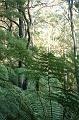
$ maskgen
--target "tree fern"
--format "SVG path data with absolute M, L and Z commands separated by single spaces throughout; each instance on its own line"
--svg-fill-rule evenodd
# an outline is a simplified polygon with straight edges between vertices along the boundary
M 33 112 L 29 107 L 28 103 L 24 97 L 23 93 L 22 92 L 19 88 L 16 87 L 11 85 L 11 84 L 5 81 L 4 83 L 1 79 L 0 81 L 0 113 L 2 117 L 1 118 L 11 120 L 11 119 L 13 120 L 17 119 L 16 120 L 20 119 L 18 120 L 36 120 L 35 116 L 34 116 Z

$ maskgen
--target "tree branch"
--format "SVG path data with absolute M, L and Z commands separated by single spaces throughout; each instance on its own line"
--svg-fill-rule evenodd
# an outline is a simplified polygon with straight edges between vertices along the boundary
M 5 29 L 8 30 L 6 27 L 0 25 L 0 27 Z
M 9 20 L 14 23 L 19 27 L 19 24 L 15 21 L 9 18 L 6 18 Z
M 8 23 L 4 20 L 1 19 L 0 21 L 4 23 L 9 27 Z

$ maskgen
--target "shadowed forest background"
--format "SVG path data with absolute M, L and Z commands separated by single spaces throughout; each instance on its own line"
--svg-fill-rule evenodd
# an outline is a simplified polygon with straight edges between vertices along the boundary
M 0 0 L 0 120 L 79 120 L 79 0 Z

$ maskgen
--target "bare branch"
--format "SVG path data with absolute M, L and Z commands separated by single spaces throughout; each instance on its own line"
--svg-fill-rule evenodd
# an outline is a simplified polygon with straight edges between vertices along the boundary
M 5 29 L 8 30 L 6 27 L 0 25 L 0 27 Z
M 1 19 L 0 21 L 4 23 L 9 27 L 8 23 L 4 20 Z
M 6 18 L 9 20 L 14 23 L 19 27 L 19 24 L 15 21 L 10 18 Z

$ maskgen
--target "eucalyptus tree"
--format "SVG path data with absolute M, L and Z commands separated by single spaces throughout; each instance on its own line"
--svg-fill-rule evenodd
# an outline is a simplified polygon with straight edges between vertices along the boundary
M 3 25 L 4 26 L 0 26 L 6 29 L 7 30 L 12 33 L 15 38 L 21 39 L 25 38 L 26 40 L 26 52 L 28 48 L 31 40 L 30 28 L 31 24 L 31 20 L 30 7 L 30 2 L 32 1 L 28 0 L 27 1 L 25 0 L 19 0 L 21 1 L 15 0 L 3 0 L 1 1 L 0 2 L 2 4 L 0 4 L 2 7 L 2 9 L 0 13 L 0 20 Z M 18 67 L 21 68 L 23 64 L 21 60 L 20 59 L 16 62 L 18 62 Z M 17 28 L 17 33 L 16 31 Z
M 74 4 L 76 8 L 77 7 L 78 9 L 78 1 L 70 0 L 68 2 L 68 4 L 69 8 L 68 6 L 69 14 L 69 18 L 71 31 L 71 35 L 73 42 L 73 54 L 74 68 L 74 75 L 76 79 L 77 85 L 77 89 L 79 94 L 79 81 L 78 68 L 79 70 L 78 65 L 78 61 L 77 63 L 78 59 L 78 48 L 76 47 L 78 47 L 77 43 L 77 39 L 76 35 L 75 26 L 77 27 L 74 23 Z

